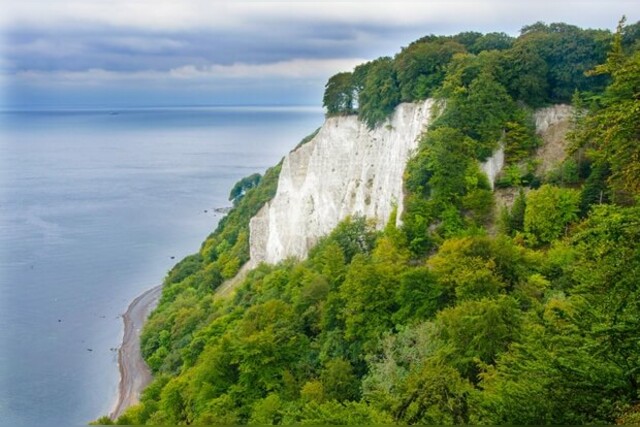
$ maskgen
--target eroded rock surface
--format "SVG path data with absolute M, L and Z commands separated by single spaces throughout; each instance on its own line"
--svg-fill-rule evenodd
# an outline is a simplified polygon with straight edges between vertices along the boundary
M 319 238 L 329 233 L 342 220 L 348 216 L 358 214 L 373 219 L 380 228 L 389 218 L 395 203 L 402 212 L 403 176 L 408 158 L 417 147 L 419 138 L 429 122 L 433 101 L 429 100 L 418 104 L 400 104 L 387 122 L 371 130 L 354 116 L 328 118 L 316 136 L 310 141 L 290 153 L 284 160 L 275 197 L 260 210 L 250 223 L 250 265 L 254 266 L 261 262 L 275 263 L 289 257 L 304 258 Z

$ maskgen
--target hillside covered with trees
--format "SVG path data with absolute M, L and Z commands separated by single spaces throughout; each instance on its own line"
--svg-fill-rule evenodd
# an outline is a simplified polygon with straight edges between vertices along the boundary
M 406 168 L 403 225 L 397 228 L 393 217 L 384 230 L 376 231 L 366 218 L 354 217 L 343 222 L 312 250 L 307 260 L 260 266 L 249 273 L 232 297 L 218 299 L 213 291 L 234 276 L 249 257 L 248 220 L 275 194 L 280 165 L 239 182 L 230 194 L 235 206 L 203 244 L 199 252 L 179 262 L 166 277 L 161 301 L 142 333 L 143 353 L 156 378 L 136 405 L 117 420 L 118 424 L 567 424 L 640 422 L 640 35 L 640 24 L 626 25 L 622 22 L 616 32 L 582 29 L 566 24 L 532 24 L 514 38 L 502 33 L 425 36 L 402 49 L 396 56 L 379 58 L 328 79 L 323 102 L 328 115 L 356 114 L 371 127 L 380 125 L 399 103 L 436 98 L 441 108 Z M 540 143 L 532 118 L 533 109 L 557 103 L 572 103 L 575 110 L 567 159 L 549 174 L 537 175 L 534 152 Z M 519 193 L 513 204 L 498 211 L 490 183 L 477 165 L 502 145 L 507 164 L 496 185 Z

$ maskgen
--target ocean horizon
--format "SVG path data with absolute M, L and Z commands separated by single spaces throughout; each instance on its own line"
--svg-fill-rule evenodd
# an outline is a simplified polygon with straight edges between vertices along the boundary
M 109 107 L 71 108 L 0 109 L 0 326 L 0 425 L 56 424 L 84 424 L 111 411 L 115 402 L 118 383 L 117 351 L 123 330 L 121 315 L 136 296 L 161 282 L 168 270 L 184 256 L 194 253 L 222 216 L 214 209 L 229 206 L 228 193 L 238 179 L 276 164 L 297 143 L 323 123 L 322 109 L 308 106 L 251 106 Z

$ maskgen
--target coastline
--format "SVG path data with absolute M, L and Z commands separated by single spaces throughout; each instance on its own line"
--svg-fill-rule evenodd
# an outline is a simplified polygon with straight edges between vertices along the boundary
M 142 293 L 131 302 L 123 316 L 124 330 L 122 344 L 118 351 L 118 361 L 120 376 L 117 399 L 113 409 L 109 415 L 110 419 L 117 419 L 129 407 L 138 403 L 140 393 L 152 380 L 151 372 L 142 357 L 140 346 L 140 332 L 149 314 L 157 306 L 163 286 L 159 285 Z

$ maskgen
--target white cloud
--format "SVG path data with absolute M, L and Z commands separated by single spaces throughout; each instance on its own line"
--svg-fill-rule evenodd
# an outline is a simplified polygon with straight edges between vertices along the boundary
M 106 39 L 107 44 L 116 47 L 130 49 L 137 52 L 146 53 L 160 53 L 166 50 L 176 50 L 184 47 L 185 43 L 181 41 L 168 38 L 154 38 L 130 36 L 117 36 Z
M 388 26 L 417 25 L 444 25 L 451 24 L 473 26 L 501 23 L 505 25 L 516 23 L 520 25 L 538 20 L 553 21 L 561 20 L 582 25 L 613 28 L 621 14 L 626 13 L 631 21 L 640 19 L 640 3 L 636 0 L 539 0 L 535 1 L 497 0 L 473 1 L 469 0 L 375 1 L 258 1 L 188 0 L 115 0 L 111 1 L 93 0 L 0 0 L 3 12 L 0 17 L 0 28 L 32 27 L 41 28 L 78 26 L 87 27 L 98 25 L 152 30 L 175 31 L 202 29 L 218 30 L 241 29 L 250 30 L 259 24 L 310 22 L 327 21 L 346 25 L 358 23 Z
M 359 64 L 367 60 L 359 58 L 351 59 L 295 59 L 273 63 L 257 64 L 236 63 L 231 65 L 215 65 L 200 67 L 190 65 L 172 69 L 169 75 L 179 78 L 201 78 L 205 77 L 234 78 L 276 77 L 291 78 L 306 78 L 323 77 L 341 71 L 349 71 Z
M 166 71 L 149 70 L 128 72 L 99 69 L 91 69 L 79 71 L 53 71 L 49 72 L 28 70 L 16 73 L 15 77 L 25 82 L 36 84 L 53 84 L 93 86 L 111 82 L 123 83 L 140 81 L 147 83 L 171 80 L 190 81 L 199 82 L 208 80 L 273 78 L 278 79 L 325 79 L 338 72 L 349 71 L 366 60 L 359 58 L 347 59 L 299 59 L 263 64 L 254 64 L 238 63 L 230 65 L 221 65 L 217 64 L 205 66 L 186 65 Z
M 359 63 L 382 55 L 393 55 L 401 46 L 427 34 L 452 34 L 462 31 L 503 31 L 515 34 L 524 25 L 538 21 L 565 22 L 583 27 L 613 28 L 624 13 L 632 23 L 640 19 L 640 0 L 422 0 L 374 1 L 356 0 L 330 1 L 196 0 L 0 0 L 0 83 L 19 88 L 11 94 L 22 103 L 24 98 L 60 88 L 82 91 L 101 88 L 159 90 L 169 87 L 176 92 L 186 88 L 193 92 L 200 87 L 210 90 L 215 87 L 254 94 L 244 86 L 268 86 L 290 88 L 295 85 L 321 90 L 323 81 L 336 72 L 350 70 Z

